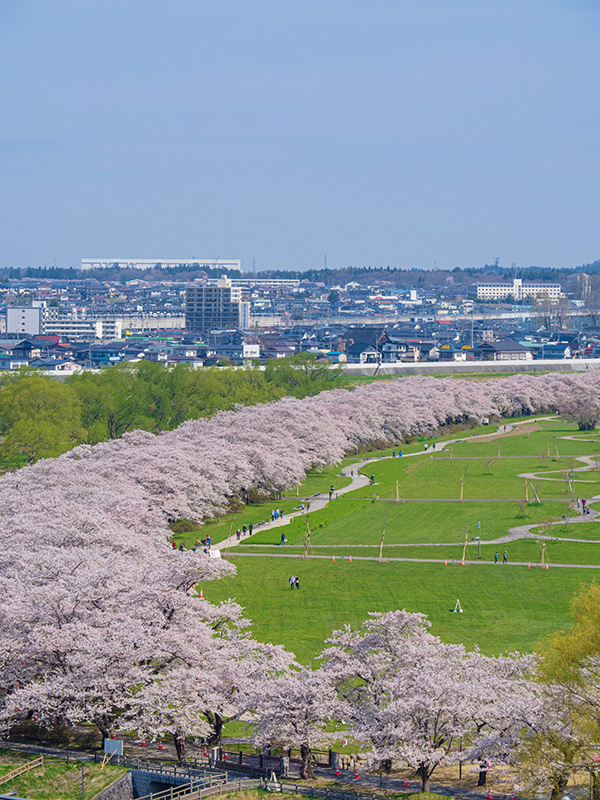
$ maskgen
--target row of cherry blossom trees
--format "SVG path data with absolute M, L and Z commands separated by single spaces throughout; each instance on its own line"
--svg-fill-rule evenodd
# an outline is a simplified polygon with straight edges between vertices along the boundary
M 220 414 L 209 420 L 186 422 L 174 431 L 157 436 L 139 430 L 110 442 L 80 447 L 58 458 L 41 461 L 0 479 L 0 703 L 0 717 L 8 722 L 26 713 L 44 720 L 93 721 L 106 737 L 121 723 L 149 735 L 172 734 L 183 761 L 186 735 L 204 735 L 218 743 L 223 720 L 260 706 L 253 698 L 268 685 L 274 699 L 281 685 L 289 691 L 293 681 L 302 681 L 298 697 L 318 680 L 306 672 L 289 671 L 294 657 L 279 647 L 253 641 L 241 608 L 231 601 L 217 606 L 196 599 L 194 585 L 234 571 L 231 565 L 193 553 L 169 550 L 169 521 L 184 517 L 200 521 L 216 513 L 249 487 L 276 492 L 300 481 L 309 468 L 335 463 L 349 450 L 382 441 L 399 443 L 406 437 L 437 430 L 443 424 L 496 414 L 559 410 L 575 398 L 598 394 L 600 377 L 585 375 L 522 376 L 486 382 L 413 378 L 375 383 L 352 391 L 333 390 L 305 400 L 288 399 Z M 356 718 L 356 734 L 370 740 L 378 757 L 389 759 L 404 731 L 387 740 Z M 438 661 L 455 674 L 482 657 L 451 649 Z M 338 676 L 318 691 L 336 707 L 353 700 Z M 388 707 L 384 696 L 402 688 L 390 681 L 377 690 L 382 709 Z M 425 638 L 431 651 L 430 664 L 444 646 Z M 431 749 L 433 760 L 443 753 L 445 737 Z M 417 764 L 425 780 L 430 763 L 429 756 Z M 336 658 L 326 655 L 331 676 Z M 363 696 L 376 704 L 365 687 Z

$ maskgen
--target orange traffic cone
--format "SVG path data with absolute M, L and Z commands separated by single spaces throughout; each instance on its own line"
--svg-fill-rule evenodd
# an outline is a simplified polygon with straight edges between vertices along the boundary
M 487 800 L 492 800 L 492 795 L 491 790 L 489 790 L 487 796 Z
M 335 773 L 336 777 L 338 777 L 340 776 L 340 772 L 339 767 L 336 767 L 336 769 Z
M 141 744 L 142 747 L 146 747 L 147 746 L 145 741 L 142 741 Z
M 158 750 L 162 750 L 161 751 L 164 749 L 162 743 L 159 742 L 158 746 Z
M 465 562 L 463 560 L 461 563 L 461 566 L 465 567 L 463 566 L 465 566 Z
M 545 569 L 548 570 L 549 568 L 549 566 L 546 562 Z
M 357 770 L 355 774 L 355 780 L 360 780 L 360 776 L 358 770 Z
M 332 556 L 332 561 L 335 562 L 335 555 Z
M 527 568 L 530 569 L 531 567 L 530 563 L 529 562 Z
M 409 783 L 406 777 L 405 776 L 403 783 L 403 788 L 409 788 Z
M 349 557 L 349 562 L 352 562 L 352 556 Z
M 200 599 L 203 599 L 203 591 L 204 590 L 200 589 L 199 596 Z
M 447 560 L 445 560 L 445 564 L 443 565 L 447 566 Z

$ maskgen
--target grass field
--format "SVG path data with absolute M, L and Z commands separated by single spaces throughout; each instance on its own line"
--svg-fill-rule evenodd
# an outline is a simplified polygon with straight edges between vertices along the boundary
M 81 763 L 73 760 L 68 764 L 64 761 L 56 759 L 45 759 L 44 766 L 36 768 L 2 785 L 0 792 L 6 794 L 13 791 L 20 797 L 34 797 L 38 800 L 78 800 L 82 799 L 81 780 Z M 107 765 L 102 769 L 100 764 L 85 763 L 84 771 L 85 800 L 90 800 L 126 772 L 126 768 Z M 0 750 L 0 777 L 34 758 L 20 757 L 12 751 Z
M 530 651 L 548 634 L 569 624 L 569 600 L 581 584 L 592 580 L 597 571 L 581 569 L 530 569 L 508 565 L 445 566 L 431 563 L 304 560 L 298 558 L 239 557 L 233 559 L 239 574 L 235 577 L 205 585 L 204 594 L 211 602 L 233 597 L 244 606 L 259 639 L 283 644 L 304 661 L 310 661 L 319 651 L 330 632 L 347 624 L 358 625 L 372 612 L 402 608 L 427 613 L 432 623 L 432 632 L 448 642 L 464 642 L 467 646 L 479 645 L 485 652 L 494 653 L 515 649 Z M 290 574 L 299 574 L 301 586 L 299 590 L 290 591 L 288 580 Z M 450 613 L 458 597 L 461 601 L 464 614 Z
M 569 625 L 571 597 L 582 585 L 600 577 L 600 524 L 582 516 L 571 504 L 570 470 L 586 466 L 575 457 L 600 455 L 599 433 L 578 433 L 575 425 L 551 418 L 490 439 L 495 425 L 425 441 L 402 446 L 403 458 L 391 458 L 392 448 L 346 460 L 346 464 L 371 456 L 381 459 L 365 466 L 362 473 L 375 475 L 375 483 L 338 496 L 324 508 L 291 520 L 284 528 L 260 530 L 224 556 L 232 559 L 239 573 L 233 578 L 205 585 L 205 597 L 216 601 L 232 597 L 245 607 L 258 638 L 285 644 L 304 662 L 313 659 L 332 629 L 361 623 L 370 612 L 403 608 L 427 613 L 435 632 L 445 640 L 480 646 L 485 652 L 496 653 L 509 649 L 532 650 L 550 633 Z M 574 495 L 589 498 L 600 494 L 599 468 L 575 473 Z M 304 489 L 325 491 L 340 472 L 338 467 L 308 476 Z M 450 452 L 439 450 L 442 439 L 465 437 L 466 441 L 452 443 Z M 291 592 L 287 580 L 292 573 L 300 576 L 301 590 Z M 307 536 L 307 519 L 310 527 L 309 559 L 301 559 Z M 501 557 L 506 549 L 509 564 L 480 563 Z M 539 526 L 531 532 L 548 539 L 526 538 L 527 526 Z M 450 613 L 458 597 L 465 613 Z M 297 506 L 296 498 L 276 503 L 282 507 Z M 481 532 L 481 560 L 478 564 L 476 537 Z M 468 544 L 465 567 L 461 566 L 465 538 Z M 283 529 L 289 543 L 278 546 Z M 264 513 L 264 509 L 249 508 L 246 513 Z M 542 560 L 550 563 L 550 569 L 538 568 Z M 378 558 L 383 533 L 383 562 Z M 520 473 L 534 473 L 527 483 Z M 582 442 L 561 438 L 576 435 Z M 425 559 L 421 561 L 398 561 L 392 559 Z M 464 502 L 460 502 L 462 479 Z

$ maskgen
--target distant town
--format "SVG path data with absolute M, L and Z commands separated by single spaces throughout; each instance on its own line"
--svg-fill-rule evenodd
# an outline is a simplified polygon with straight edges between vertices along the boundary
M 246 272 L 238 259 L 82 259 L 80 269 L 5 269 L 0 272 L 0 370 L 30 368 L 65 374 L 145 359 L 171 365 L 186 363 L 195 367 L 237 365 L 289 357 L 305 351 L 344 368 L 368 367 L 372 369 L 426 363 L 525 362 L 600 359 L 600 261 L 570 270 L 501 268 L 497 261 L 480 269 L 436 271 L 365 267 L 328 270 Z

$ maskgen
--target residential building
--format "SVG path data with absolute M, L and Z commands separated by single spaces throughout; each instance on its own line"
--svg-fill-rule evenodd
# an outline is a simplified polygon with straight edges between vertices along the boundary
M 186 332 L 206 334 L 212 330 L 235 330 L 240 328 L 240 315 L 248 310 L 240 308 L 242 302 L 241 287 L 233 287 L 230 280 L 225 276 L 219 280 L 215 286 L 187 286 L 185 295 Z
M 6 311 L 6 334 L 23 334 L 36 335 L 41 333 L 44 315 L 44 308 L 40 306 L 7 306 Z

